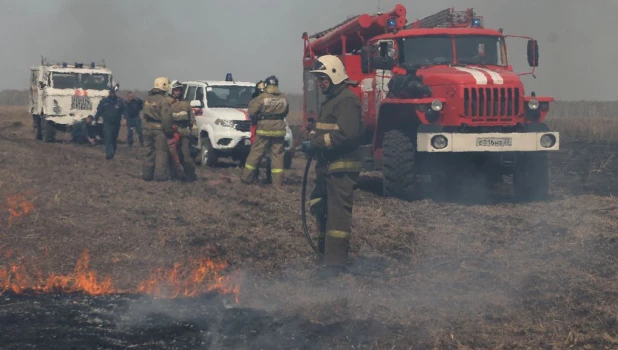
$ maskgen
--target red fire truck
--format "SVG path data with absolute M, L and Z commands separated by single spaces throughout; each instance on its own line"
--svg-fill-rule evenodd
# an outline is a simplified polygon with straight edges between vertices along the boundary
M 549 185 L 547 152 L 559 150 L 559 133 L 551 131 L 543 121 L 554 98 L 537 96 L 534 91 L 526 94 L 519 75 L 533 74 L 538 65 L 539 53 L 537 41 L 529 37 L 505 35 L 502 30 L 484 28 L 483 19 L 471 9 L 456 11 L 450 8 L 408 24 L 406 18 L 406 8 L 399 4 L 391 12 L 354 16 L 334 27 L 310 36 L 303 33 L 304 47 L 303 63 L 304 73 L 304 126 L 315 121 L 324 97 L 309 71 L 317 57 L 326 54 L 337 55 L 344 64 L 350 79 L 357 83 L 352 88 L 360 98 L 366 134 L 363 141 L 363 171 L 382 170 L 384 195 L 410 199 L 416 195 L 417 175 L 430 175 L 435 189 L 445 194 L 457 193 L 462 187 L 465 176 L 483 174 L 488 185 L 500 181 L 503 175 L 513 175 L 513 194 L 520 200 L 537 200 L 547 197 Z M 507 60 L 506 37 L 527 39 L 527 59 L 532 71 L 516 74 Z

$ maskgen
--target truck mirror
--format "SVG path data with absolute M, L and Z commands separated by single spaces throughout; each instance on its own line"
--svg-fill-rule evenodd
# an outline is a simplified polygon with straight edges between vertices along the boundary
M 531 40 L 533 39 L 529 40 L 528 39 L 527 48 L 527 59 L 530 67 L 538 67 L 539 61 L 539 51 L 538 44 L 537 40 Z
M 386 56 L 387 57 L 373 57 L 371 64 L 371 67 L 374 69 L 390 70 L 394 67 L 395 63 L 394 58 Z
M 387 57 L 388 55 L 388 50 L 389 44 L 390 43 L 382 41 L 384 42 L 380 42 L 379 47 L 380 56 L 383 57 Z
M 372 67 L 371 66 L 371 60 L 369 59 L 370 55 L 370 48 L 367 46 L 363 46 L 360 51 L 361 59 L 362 73 L 367 74 L 371 71 Z

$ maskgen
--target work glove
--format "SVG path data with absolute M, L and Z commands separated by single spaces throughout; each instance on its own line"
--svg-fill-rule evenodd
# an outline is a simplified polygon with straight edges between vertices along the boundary
M 301 143 L 301 147 L 302 151 L 306 154 L 306 156 L 310 158 L 314 156 L 315 156 L 316 150 L 315 148 L 309 140 L 306 140 Z

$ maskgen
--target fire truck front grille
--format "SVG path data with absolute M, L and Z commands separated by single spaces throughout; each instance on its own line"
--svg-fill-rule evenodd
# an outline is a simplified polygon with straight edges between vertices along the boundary
M 481 87 L 477 88 L 464 88 L 464 115 L 470 117 L 512 117 L 520 114 L 520 92 L 519 88 L 492 88 Z

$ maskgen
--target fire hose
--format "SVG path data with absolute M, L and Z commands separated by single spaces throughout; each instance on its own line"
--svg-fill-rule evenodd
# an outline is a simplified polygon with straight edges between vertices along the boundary
M 178 147 L 180 140 L 180 134 L 178 133 L 178 129 L 176 125 L 173 126 L 174 131 L 174 135 L 172 138 L 168 138 L 167 142 L 168 144 L 170 160 L 177 174 L 180 179 L 186 179 L 186 175 L 178 153 Z
M 358 276 L 375 278 L 380 277 L 396 278 L 408 276 L 418 273 L 428 272 L 439 267 L 455 263 L 460 263 L 467 260 L 476 259 L 474 258 L 481 259 L 497 247 L 491 247 L 476 255 L 470 255 L 455 259 L 437 263 L 420 270 L 408 271 L 397 274 L 386 275 L 381 273 L 364 273 L 347 269 L 347 273 Z M 307 225 L 306 214 L 306 192 L 308 181 L 308 176 L 313 158 L 311 155 L 307 155 L 307 159 L 304 171 L 302 184 L 301 197 L 301 217 L 304 234 L 309 245 L 318 257 L 323 257 L 312 239 Z
M 305 166 L 302 185 L 301 198 L 301 217 L 304 233 L 307 240 L 310 246 L 316 254 L 320 257 L 322 257 L 322 255 L 313 241 L 307 225 L 306 216 L 306 191 L 308 180 L 308 176 L 313 157 L 308 155 L 307 156 L 307 161 Z

